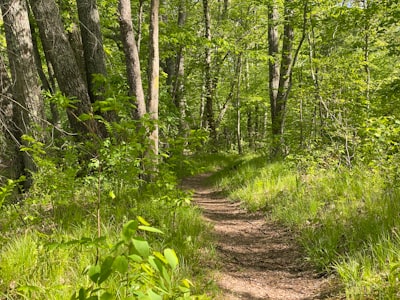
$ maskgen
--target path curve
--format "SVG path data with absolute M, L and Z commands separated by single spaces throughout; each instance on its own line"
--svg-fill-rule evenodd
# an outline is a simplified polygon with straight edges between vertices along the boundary
M 194 191 L 193 200 L 203 211 L 204 218 L 214 225 L 214 234 L 216 241 L 216 247 L 220 268 L 216 277 L 217 283 L 224 293 L 219 300 L 235 300 L 239 299 L 254 300 L 268 299 L 281 300 L 289 300 L 334 299 L 330 296 L 332 288 L 328 280 L 317 275 L 305 262 L 291 232 L 274 223 L 269 221 L 260 213 L 249 213 L 240 208 L 240 203 L 233 203 L 223 196 L 221 192 L 207 185 L 206 181 L 210 174 L 203 174 L 185 179 L 182 184 L 185 189 Z

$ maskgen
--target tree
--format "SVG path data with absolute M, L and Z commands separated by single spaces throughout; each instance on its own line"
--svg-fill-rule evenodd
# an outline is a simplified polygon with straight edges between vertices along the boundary
M 212 39 L 211 34 L 211 16 L 209 4 L 209 0 L 203 0 L 203 7 L 204 29 L 204 37 L 208 44 L 205 47 L 204 77 L 205 106 L 204 107 L 205 119 L 207 126 L 209 129 L 212 140 L 216 140 L 216 129 L 214 117 L 213 102 L 213 83 L 211 71 L 212 65 L 212 60 L 211 43 Z
M 104 100 L 104 95 L 105 89 L 103 80 L 107 78 L 106 60 L 103 45 L 103 41 L 100 23 L 100 18 L 96 0 L 77 0 L 77 5 L 84 56 L 86 79 L 90 98 L 92 103 Z M 102 113 L 100 110 L 99 114 L 105 117 L 106 121 L 111 121 L 116 120 L 115 112 L 109 111 Z M 104 79 L 96 81 L 95 77 L 99 75 Z M 107 134 L 104 126 L 101 130 L 104 136 Z
M 285 124 L 285 120 L 287 112 L 287 103 L 292 85 L 292 77 L 293 69 L 306 34 L 306 22 L 307 2 L 304 3 L 303 18 L 303 32 L 298 45 L 297 49 L 293 55 L 293 47 L 295 35 L 293 26 L 294 12 L 294 2 L 291 0 L 284 0 L 284 15 L 283 38 L 281 54 L 280 60 L 278 60 L 279 49 L 278 26 L 277 22 L 279 18 L 279 14 L 276 0 L 272 2 L 269 7 L 269 15 L 268 35 L 270 60 L 269 65 L 269 93 L 271 110 L 272 132 L 273 143 L 272 148 L 272 158 L 286 155 L 284 136 Z
M 134 119 L 141 119 L 146 113 L 146 105 L 142 82 L 140 62 L 137 44 L 136 43 L 131 17 L 131 5 L 129 0 L 119 0 L 118 4 L 119 18 L 121 37 L 124 49 L 126 65 L 127 78 L 129 89 L 129 96 L 136 98 L 135 104 L 136 106 L 134 114 Z
M 158 123 L 159 91 L 159 23 L 159 0 L 151 0 L 150 27 L 150 42 L 149 49 L 150 47 L 149 64 L 149 85 L 148 106 L 148 110 L 150 117 L 154 122 L 154 128 L 150 135 L 151 143 L 151 148 L 154 154 L 154 155 L 158 155 L 159 131 Z
M 29 0 L 39 29 L 43 47 L 54 69 L 55 76 L 62 93 L 73 100 L 67 108 L 68 118 L 72 129 L 78 133 L 82 134 L 91 133 L 96 135 L 100 135 L 98 125 L 94 119 L 90 98 L 86 82 L 82 76 L 72 48 L 67 38 L 61 19 L 58 6 L 54 0 Z M 84 122 L 79 118 L 83 115 L 86 116 Z
M 39 140 L 42 140 L 42 134 L 36 130 L 36 126 L 44 128 L 44 108 L 37 74 L 35 64 L 31 32 L 29 22 L 28 11 L 26 2 L 22 0 L 0 0 L 1 7 L 5 28 L 8 54 L 10 65 L 12 80 L 12 99 L 6 99 L 8 103 L 15 100 L 13 107 L 13 114 L 15 123 L 17 130 L 9 128 L 11 133 L 16 134 L 15 139 L 19 144 L 23 142 L 21 138 L 24 134 L 30 135 Z M 23 158 L 23 164 L 24 168 L 30 171 L 35 170 L 35 165 L 29 154 L 24 153 Z M 6 87 L 6 97 L 9 97 L 7 80 L 4 73 L 4 68 L 2 65 L 3 81 L 3 88 Z M 14 172 L 17 177 L 22 174 L 18 167 Z

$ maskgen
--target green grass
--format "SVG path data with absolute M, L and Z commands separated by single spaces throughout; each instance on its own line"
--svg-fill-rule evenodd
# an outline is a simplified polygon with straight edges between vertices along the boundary
M 24 201 L 17 204 L 5 203 L 0 211 L 0 299 L 69 299 L 71 295 L 82 287 L 90 287 L 91 280 L 82 272 L 89 266 L 95 264 L 98 247 L 101 260 L 110 253 L 112 245 L 120 240 L 120 233 L 124 223 L 140 215 L 153 226 L 163 231 L 165 234 L 140 233 L 150 244 L 153 250 L 162 252 L 164 248 L 173 248 L 179 257 L 180 265 L 174 277 L 177 283 L 184 278 L 190 278 L 194 285 L 192 289 L 193 293 L 202 294 L 206 291 L 212 289 L 204 267 L 214 259 L 210 229 L 204 222 L 198 209 L 189 204 L 190 196 L 177 188 L 177 179 L 171 171 L 165 170 L 151 183 L 145 184 L 137 177 L 126 172 L 110 175 L 103 172 L 100 189 L 101 233 L 105 240 L 91 243 L 83 241 L 90 239 L 95 240 L 97 236 L 98 175 L 96 173 L 84 178 L 66 175 L 49 163 L 35 175 L 36 183 L 32 188 Z M 124 278 L 113 274 L 105 284 L 109 290 L 117 294 L 125 290 L 122 286 Z M 124 299 L 123 294 L 117 299 Z M 112 198 L 110 192 L 115 193 Z
M 239 200 L 249 210 L 262 210 L 269 217 L 293 229 L 304 249 L 306 258 L 311 261 L 320 272 L 336 273 L 343 282 L 348 299 L 398 299 L 400 295 L 400 243 L 398 233 L 400 226 L 400 191 L 395 188 L 390 188 L 387 179 L 378 171 L 361 166 L 352 168 L 312 169 L 300 172 L 293 165 L 286 162 L 269 162 L 267 158 L 249 156 L 216 173 L 213 179 L 214 183 L 225 191 L 232 200 Z

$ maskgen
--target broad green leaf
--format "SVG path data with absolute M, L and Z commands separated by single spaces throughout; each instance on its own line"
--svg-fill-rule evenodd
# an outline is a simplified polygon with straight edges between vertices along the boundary
M 133 238 L 132 241 L 135 248 L 139 255 L 140 255 L 145 258 L 147 258 L 150 254 L 150 248 L 149 244 L 146 240 L 137 238 Z
M 138 228 L 138 223 L 136 220 L 132 220 L 124 224 L 122 231 L 122 236 L 125 241 L 129 241 L 136 232 L 136 231 Z
M 144 226 L 140 225 L 139 227 L 138 225 L 138 228 L 144 231 L 146 231 L 156 233 L 165 234 L 162 231 L 156 228 L 148 226 Z
M 99 265 L 95 265 L 90 267 L 89 267 L 88 271 L 88 275 L 91 280 L 96 284 L 100 276 L 101 269 Z
M 98 279 L 98 283 L 99 285 L 102 283 L 111 275 L 112 271 L 112 266 L 114 261 L 114 257 L 110 256 L 108 256 L 103 262 L 101 266 L 101 270 L 100 275 Z
M 126 257 L 124 256 L 117 256 L 114 261 L 112 266 L 114 270 L 115 270 L 122 274 L 126 273 L 128 270 L 128 261 Z
M 138 255 L 134 254 L 129 256 L 128 257 L 128 258 L 135 262 L 140 263 L 144 262 L 143 261 L 142 257 Z
M 169 264 L 173 270 L 175 270 L 179 263 L 178 257 L 177 256 L 174 250 L 168 248 L 164 250 L 164 255 Z

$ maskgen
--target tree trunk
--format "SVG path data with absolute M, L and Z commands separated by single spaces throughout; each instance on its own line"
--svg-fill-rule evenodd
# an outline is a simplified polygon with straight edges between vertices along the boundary
M 67 108 L 68 119 L 73 130 L 79 133 L 88 133 L 99 134 L 97 123 L 91 118 L 83 122 L 78 118 L 83 114 L 92 116 L 92 109 L 87 87 L 84 79 L 82 78 L 79 67 L 74 55 L 74 52 L 66 36 L 59 12 L 59 8 L 54 0 L 30 0 L 31 6 L 37 22 L 39 29 L 43 47 L 49 58 L 54 70 L 60 90 L 65 96 L 79 100 L 71 105 Z
M 268 51 L 270 59 L 269 60 L 269 93 L 271 113 L 272 127 L 272 131 L 273 137 L 279 134 L 280 130 L 279 125 L 277 118 L 278 115 L 277 98 L 279 86 L 279 76 L 280 74 L 278 52 L 279 54 L 279 40 L 278 27 L 279 15 L 276 1 L 272 1 L 272 2 L 268 8 L 268 47 L 269 45 Z
M 106 67 L 102 36 L 100 26 L 100 19 L 98 10 L 96 0 L 77 0 L 77 4 L 80 26 L 80 30 L 82 38 L 82 42 L 84 53 L 86 72 L 88 88 L 90 97 L 93 103 L 97 100 L 103 99 L 98 97 L 98 92 L 102 92 L 104 91 L 96 87 L 93 81 L 93 77 L 96 73 L 106 77 L 107 73 Z
M 213 83 L 211 71 L 211 65 L 212 61 L 211 54 L 211 45 L 210 47 L 211 39 L 211 17 L 209 5 L 208 0 L 203 0 L 203 5 L 204 23 L 205 29 L 204 36 L 208 43 L 205 48 L 205 83 L 204 81 L 205 89 L 205 118 L 207 122 L 207 127 L 209 128 L 211 139 L 215 141 L 216 137 L 216 128 L 214 119 L 213 104 Z
M 292 71 L 295 60 L 292 55 L 294 36 L 294 32 L 292 24 L 293 14 L 293 0 L 284 0 L 284 21 L 283 38 L 280 68 L 277 58 L 279 43 L 277 25 L 278 17 L 279 19 L 276 3 L 273 3 L 269 8 L 269 26 L 268 30 L 269 50 L 269 54 L 272 60 L 269 64 L 269 72 L 270 76 L 269 80 L 270 96 L 273 142 L 272 140 L 272 157 L 276 158 L 286 154 L 285 148 L 285 144 L 283 135 L 285 126 L 286 107 L 288 96 L 290 91 L 292 79 Z M 304 39 L 305 33 L 303 30 L 303 36 L 299 44 L 295 57 L 297 57 L 298 52 Z M 305 5 L 304 11 L 307 11 Z
M 14 106 L 14 119 L 18 128 L 17 138 L 21 143 L 21 135 L 26 134 L 30 135 L 39 140 L 43 137 L 35 131 L 34 126 L 44 127 L 44 105 L 41 97 L 41 93 L 35 65 L 34 53 L 27 6 L 26 2 L 22 0 L 0 0 L 5 29 L 7 46 L 12 78 L 12 89 L 13 99 L 17 102 Z M 35 171 L 35 166 L 33 161 L 29 154 L 25 152 L 23 156 L 24 168 L 30 171 Z
M 121 36 L 124 48 L 126 63 L 128 86 L 129 84 L 129 96 L 137 98 L 135 104 L 136 108 L 134 114 L 134 119 L 141 119 L 146 113 L 146 106 L 141 75 L 139 55 L 132 24 L 131 15 L 131 8 L 129 0 L 119 0 L 118 11 L 119 9 L 119 17 Z
M 96 0 L 77 0 L 77 4 L 83 48 L 87 83 L 89 95 L 92 103 L 99 101 L 104 101 L 104 93 L 106 90 L 103 81 L 97 82 L 95 80 L 95 76 L 99 75 L 105 78 L 107 77 L 107 73 L 105 55 L 103 47 L 103 41 L 100 24 L 100 18 Z M 115 112 L 111 111 L 103 112 L 98 112 L 106 121 L 111 122 L 117 119 Z M 107 132 L 106 128 L 103 124 L 99 124 L 99 126 L 103 136 L 107 136 Z
M 185 47 L 181 46 L 178 51 L 176 58 L 176 70 L 175 72 L 176 76 L 173 89 L 173 99 L 177 106 L 179 110 L 180 116 L 180 130 L 184 132 L 187 131 L 188 127 L 186 120 L 186 109 L 185 86 L 184 82 L 185 70 L 185 63 L 184 48 Z M 186 0 L 180 0 L 179 6 L 178 21 L 178 25 L 181 29 L 185 26 L 186 20 Z
M 159 137 L 158 135 L 159 131 L 157 122 L 158 122 L 159 91 L 159 4 L 160 6 L 159 0 L 152 0 L 151 3 L 150 26 L 150 43 L 149 47 L 150 51 L 149 60 L 149 81 L 148 110 L 150 117 L 154 122 L 154 129 L 150 135 L 151 143 L 151 148 L 154 154 L 154 155 L 158 155 L 158 151 Z
M 241 112 L 240 89 L 241 81 L 242 61 L 241 55 L 240 53 L 237 62 L 236 71 L 237 71 L 236 92 L 236 106 L 237 112 L 236 110 L 237 116 L 237 128 L 236 132 L 237 138 L 238 153 L 240 156 L 243 152 L 242 148 L 241 121 Z
M 23 157 L 19 149 L 20 142 L 19 133 L 15 124 L 13 111 L 15 106 L 13 96 L 11 91 L 12 87 L 5 64 L 1 56 L 0 57 L 0 136 L 0 174 L 5 177 L 15 179 L 23 174 Z M 0 183 L 4 183 L 3 182 L 0 176 Z

